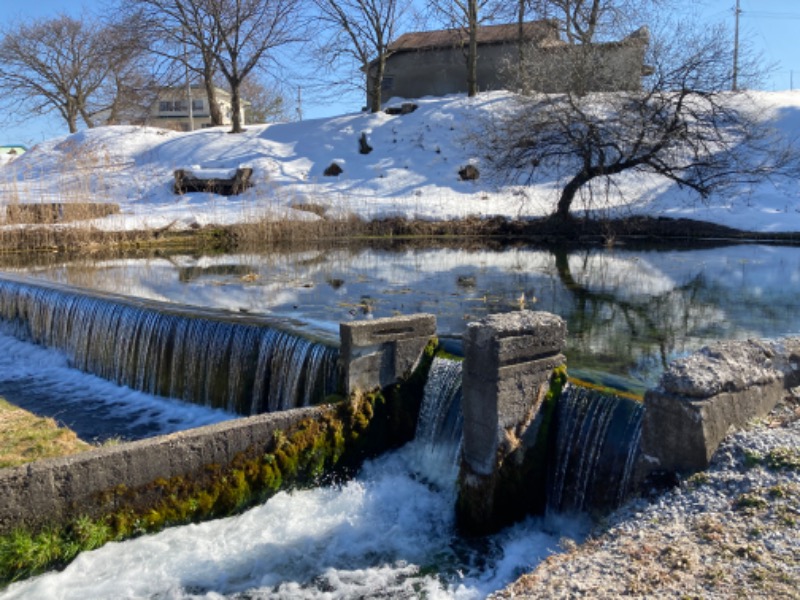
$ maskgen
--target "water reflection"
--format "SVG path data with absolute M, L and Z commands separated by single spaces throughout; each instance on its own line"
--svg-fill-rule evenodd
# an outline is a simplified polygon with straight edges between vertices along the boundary
M 570 333 L 567 352 L 571 370 L 605 379 L 619 377 L 636 386 L 651 383 L 667 361 L 717 338 L 773 337 L 799 332 L 800 298 L 800 247 L 739 245 L 719 248 L 668 251 L 594 248 L 568 251 L 525 247 L 503 249 L 447 248 L 434 249 L 342 247 L 210 256 L 181 255 L 109 260 L 78 260 L 20 270 L 68 284 L 166 301 L 301 319 L 335 332 L 339 322 L 417 312 L 435 313 L 442 336 L 460 336 L 467 322 L 492 313 L 529 308 L 554 312 L 567 319 Z

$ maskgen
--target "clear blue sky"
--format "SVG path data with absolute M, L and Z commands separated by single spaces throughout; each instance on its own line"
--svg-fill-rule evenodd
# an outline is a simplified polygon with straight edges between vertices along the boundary
M 762 53 L 767 61 L 775 64 L 776 70 L 764 87 L 769 90 L 800 89 L 800 0 L 740 0 L 742 12 L 740 22 L 742 36 L 750 40 L 755 48 Z M 35 18 L 63 12 L 79 15 L 84 5 L 96 11 L 102 0 L 94 3 L 90 0 L 0 0 L 0 25 L 26 18 Z M 22 143 L 30 145 L 52 136 L 66 133 L 66 127 L 57 119 L 28 118 L 21 117 L 16 124 L 6 123 L 6 119 L 0 120 L 0 143 Z M 701 6 L 703 16 L 714 22 L 725 21 L 733 28 L 735 0 L 684 0 L 688 8 L 695 9 Z M 344 105 L 338 106 L 327 103 L 323 106 L 314 106 L 306 102 L 303 109 L 305 117 L 323 116 L 357 110 L 359 106 Z

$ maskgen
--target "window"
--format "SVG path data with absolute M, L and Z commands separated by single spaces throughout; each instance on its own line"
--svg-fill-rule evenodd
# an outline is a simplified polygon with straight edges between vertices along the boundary
M 192 110 L 195 111 L 202 112 L 204 109 L 204 101 L 201 99 L 194 99 L 192 102 Z
M 160 101 L 159 106 L 159 112 L 172 112 L 173 110 L 173 105 L 172 101 Z
M 393 88 L 394 78 L 393 76 L 384 76 L 382 80 L 381 89 L 383 91 L 388 91 Z
M 174 102 L 174 111 L 177 112 L 188 112 L 188 102 L 185 100 L 178 100 Z

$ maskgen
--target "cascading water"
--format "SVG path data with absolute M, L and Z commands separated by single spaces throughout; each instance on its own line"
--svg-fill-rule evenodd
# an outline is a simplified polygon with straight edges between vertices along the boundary
M 172 529 L 83 553 L 63 570 L 14 584 L 0 592 L 0 600 L 59 597 L 63 600 L 91 598 L 96 600 L 172 598 L 176 600 L 207 598 L 249 599 L 442 598 L 477 600 L 506 585 L 555 551 L 562 536 L 579 537 L 586 533 L 577 529 L 544 532 L 539 521 L 530 519 L 486 540 L 468 541 L 456 536 L 453 511 L 457 468 L 452 442 L 460 439 L 460 362 L 436 359 L 429 377 L 416 439 L 401 449 L 366 463 L 355 480 L 327 487 L 279 493 L 264 504 L 239 516 Z
M 557 407 L 555 424 L 557 433 L 555 451 L 550 463 L 550 485 L 547 509 L 549 513 L 577 513 L 594 510 L 606 510 L 615 508 L 626 498 L 633 469 L 638 456 L 643 412 L 643 406 L 638 402 L 568 384 L 563 391 Z
M 180 310 L 173 306 L 98 295 L 84 295 L 74 290 L 13 280 L 0 280 L 0 318 L 8 323 L 17 337 L 64 352 L 74 367 L 122 385 L 154 395 L 175 398 L 244 415 L 308 405 L 335 391 L 339 382 L 338 350 L 261 323 L 249 323 L 209 311 Z
M 416 443 L 425 453 L 441 455 L 441 463 L 455 468 L 460 453 L 463 433 L 463 414 L 461 408 L 462 382 L 462 362 L 438 357 L 433 360 L 425 387 L 416 434 Z

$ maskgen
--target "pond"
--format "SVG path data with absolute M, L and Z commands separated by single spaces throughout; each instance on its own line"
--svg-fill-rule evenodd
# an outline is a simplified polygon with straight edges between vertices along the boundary
M 768 338 L 800 333 L 800 247 L 747 244 L 704 248 L 646 249 L 594 247 L 568 250 L 518 246 L 493 249 L 475 246 L 432 248 L 383 243 L 379 246 L 346 246 L 206 256 L 176 255 L 136 259 L 80 260 L 23 268 L 26 273 L 72 285 L 177 303 L 300 320 L 337 340 L 339 322 L 421 312 L 433 313 L 437 317 L 439 336 L 456 350 L 467 323 L 487 315 L 524 308 L 554 312 L 567 320 L 569 333 L 566 353 L 571 373 L 592 381 L 639 390 L 654 384 L 667 362 L 717 339 Z
M 336 340 L 339 322 L 421 312 L 436 314 L 440 335 L 454 350 L 467 323 L 489 314 L 529 308 L 554 312 L 566 318 L 569 329 L 567 355 L 571 373 L 598 381 L 640 390 L 656 381 L 665 363 L 716 339 L 771 337 L 800 333 L 800 248 L 759 245 L 674 249 L 592 248 L 557 250 L 527 246 L 423 248 L 384 244 L 371 247 L 339 247 L 206 256 L 180 255 L 104 260 L 49 261 L 10 269 L 72 285 L 164 301 L 303 321 L 323 335 Z M 0 598 L 232 598 L 482 598 L 516 579 L 558 548 L 561 537 L 584 538 L 586 522 L 560 515 L 528 520 L 486 539 L 464 540 L 456 534 L 452 509 L 456 487 L 456 463 L 415 443 L 368 463 L 354 480 L 310 490 L 283 491 L 264 504 L 233 518 L 180 527 L 84 553 L 66 569 L 13 585 L 0 592 Z M 67 374 L 67 366 L 59 354 L 16 342 L 0 345 L 3 356 L 16 356 L 26 368 L 19 375 L 36 380 L 39 366 L 50 365 L 53 380 L 76 381 L 64 394 L 75 395 L 77 386 L 88 386 L 98 398 L 116 396 L 98 380 L 87 384 L 83 374 Z M 227 418 L 216 414 L 184 414 L 136 396 L 130 402 L 147 422 L 166 414 L 173 421 Z M 0 362 L 0 372 L 14 372 L 22 367 Z M 131 420 L 125 411 L 112 406 L 111 413 Z

